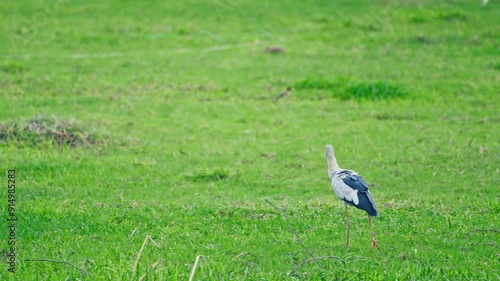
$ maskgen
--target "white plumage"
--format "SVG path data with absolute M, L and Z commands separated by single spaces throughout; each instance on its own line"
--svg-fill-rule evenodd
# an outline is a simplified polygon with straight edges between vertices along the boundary
M 346 177 L 338 174 L 340 173 L 336 173 L 335 172 L 331 173 L 330 178 L 332 182 L 332 186 L 335 193 L 340 200 L 345 201 L 349 201 L 353 203 L 355 205 L 359 205 L 358 191 L 355 189 L 350 188 L 350 187 L 343 182 L 342 178 Z
M 325 148 L 325 152 L 328 166 L 328 175 L 331 180 L 333 189 L 337 197 L 344 202 L 346 211 L 347 233 L 347 247 L 349 243 L 350 221 L 347 206 L 348 204 L 354 206 L 367 212 L 372 236 L 372 248 L 378 247 L 372 227 L 371 216 L 377 216 L 378 212 L 373 199 L 368 189 L 368 185 L 364 179 L 358 174 L 352 170 L 341 169 L 338 165 L 334 153 L 333 146 L 328 144 Z

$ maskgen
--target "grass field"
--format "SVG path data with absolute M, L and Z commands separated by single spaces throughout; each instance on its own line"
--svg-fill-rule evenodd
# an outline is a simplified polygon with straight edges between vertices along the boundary
M 495 0 L 483 7 L 480 1 L 246 1 L 242 0 L 136 1 L 25 1 L 0 2 L 0 209 L 1 280 L 188 280 L 194 271 L 194 280 L 500 280 L 500 109 L 500 10 Z M 373 221 L 380 251 L 372 250 L 366 212 L 351 208 L 351 247 L 345 247 L 345 211 L 333 193 L 326 172 L 324 145 L 333 143 L 340 166 L 354 169 L 366 178 L 380 213 Z M 10 213 L 16 214 L 16 275 L 9 272 L 10 236 Z M 16 170 L 15 210 L 8 210 L 8 170 Z M 274 98 L 290 85 L 292 94 L 275 102 Z

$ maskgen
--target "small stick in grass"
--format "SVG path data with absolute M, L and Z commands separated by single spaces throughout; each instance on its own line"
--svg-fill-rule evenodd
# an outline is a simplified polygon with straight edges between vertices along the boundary
M 244 257 L 250 254 L 249 252 L 243 252 L 239 254 L 232 259 L 231 262 L 234 261 L 239 258 Z
M 132 279 L 135 277 L 138 264 L 140 257 L 146 245 L 148 240 L 152 242 L 155 247 L 160 248 L 160 246 L 152 239 L 150 235 L 147 235 L 140 249 L 134 264 L 133 268 Z
M 136 227 L 129 236 L 129 237 L 133 236 L 138 229 L 138 227 Z
M 496 229 L 478 229 L 480 228 L 474 230 L 477 232 L 489 232 L 500 233 L 500 230 Z
M 483 229 L 477 228 L 475 229 L 464 233 L 464 235 L 469 235 L 473 233 L 480 233 L 489 232 L 496 233 L 500 233 L 500 230 L 492 228 L 490 229 Z
M 192 281 L 194 277 L 197 267 L 199 262 L 202 258 L 206 260 L 204 256 L 202 255 L 198 255 L 195 260 L 195 262 L 192 269 L 190 274 L 189 281 Z M 206 262 L 208 266 L 208 262 Z
M 148 273 L 152 271 L 156 266 L 160 264 L 160 266 L 162 262 L 162 258 L 159 258 L 158 260 L 149 267 L 148 272 L 144 274 L 140 277 L 139 281 L 144 281 Z

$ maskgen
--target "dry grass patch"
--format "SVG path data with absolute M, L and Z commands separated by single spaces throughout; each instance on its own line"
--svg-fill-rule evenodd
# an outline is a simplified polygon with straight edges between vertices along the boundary
M 8 144 L 12 143 L 19 146 L 39 146 L 43 144 L 54 145 L 62 147 L 65 146 L 73 148 L 83 146 L 98 144 L 99 142 L 94 130 L 85 127 L 81 125 L 74 120 L 64 121 L 53 117 L 49 118 L 40 116 L 36 116 L 28 120 L 8 123 L 0 123 L 0 143 Z

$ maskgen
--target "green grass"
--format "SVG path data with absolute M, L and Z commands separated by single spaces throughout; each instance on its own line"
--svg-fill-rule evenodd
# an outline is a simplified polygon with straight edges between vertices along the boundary
M 257 1 L 187 1 L 5 1 L 0 4 L 0 164 L 1 182 L 0 280 L 15 280 L 5 263 L 8 244 L 7 170 L 16 169 L 17 199 L 17 280 L 140 280 L 188 280 L 197 255 L 205 256 L 196 267 L 195 280 L 500 280 L 499 129 L 500 120 L 498 3 L 481 6 L 481 1 Z M 333 143 L 341 167 L 354 169 L 366 178 L 381 214 L 373 220 L 381 251 L 372 251 L 366 214 L 351 207 L 351 247 L 345 248 L 345 213 L 341 203 L 332 192 L 326 173 L 324 144 Z M 62 134 L 81 138 L 77 145 L 54 138 Z M 29 130 L 40 116 L 45 116 L 43 130 Z M 274 98 L 290 85 L 292 94 L 275 102 Z M 266 51 L 266 47 L 281 48 L 279 53 Z M 311 258 L 338 256 L 308 263 Z

